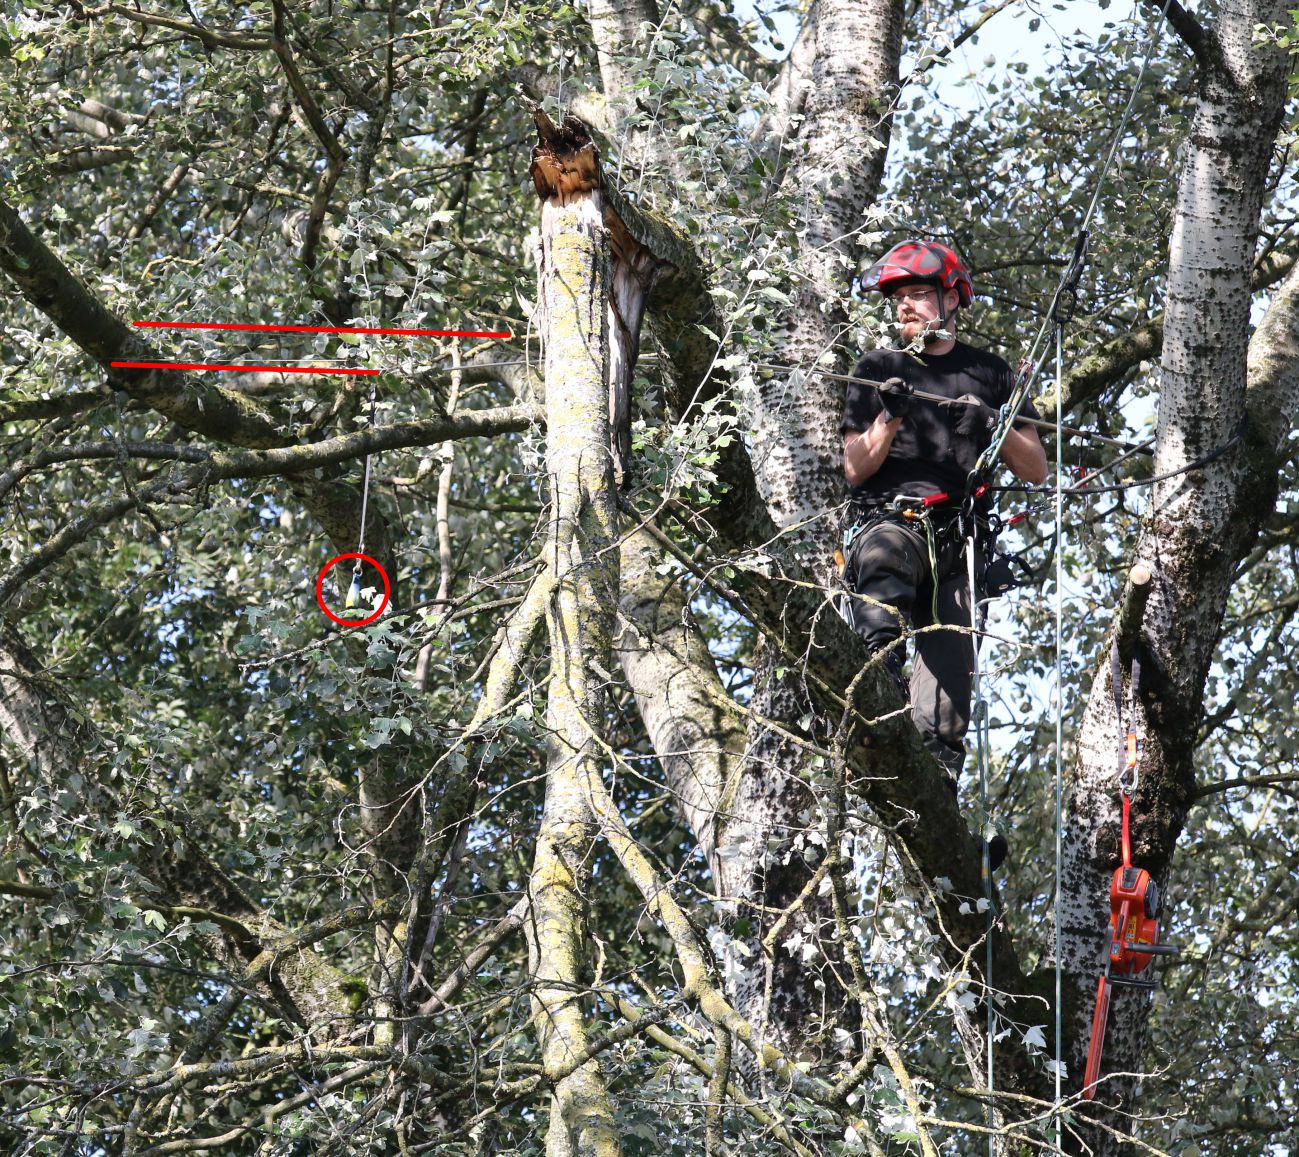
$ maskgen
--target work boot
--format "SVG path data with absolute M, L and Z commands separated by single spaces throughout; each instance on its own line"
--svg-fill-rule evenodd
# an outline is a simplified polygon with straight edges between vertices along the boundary
M 903 670 L 905 659 L 904 648 L 899 644 L 895 644 L 883 654 L 882 667 L 895 687 L 901 699 L 905 702 L 910 699 L 910 690 L 909 685 L 903 674 Z M 880 653 L 880 651 L 872 651 L 872 657 Z

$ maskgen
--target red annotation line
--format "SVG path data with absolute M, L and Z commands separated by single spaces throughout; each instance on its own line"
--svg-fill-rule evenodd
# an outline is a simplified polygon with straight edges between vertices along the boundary
M 127 361 L 111 361 L 110 367 L 210 371 L 234 371 L 238 372 L 257 371 L 329 375 L 378 375 L 381 370 L 370 368 L 311 366 L 260 365 L 243 365 L 229 364 Z
M 480 331 L 353 327 L 232 323 L 176 322 L 151 320 L 138 320 L 131 322 L 135 327 L 148 328 L 174 328 L 266 332 L 343 333 L 414 336 L 488 338 L 508 339 L 513 335 L 507 331 Z

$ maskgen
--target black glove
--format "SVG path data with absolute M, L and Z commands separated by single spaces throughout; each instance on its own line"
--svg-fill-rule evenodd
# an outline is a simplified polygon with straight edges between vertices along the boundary
M 904 418 L 910 411 L 914 398 L 914 388 L 898 377 L 891 377 L 877 386 L 884 417 L 888 420 Z
M 982 449 L 989 444 L 992 432 L 998 423 L 1000 416 L 998 411 L 973 394 L 968 393 L 956 399 L 954 404 L 956 411 L 955 432 L 960 436 L 971 439 Z

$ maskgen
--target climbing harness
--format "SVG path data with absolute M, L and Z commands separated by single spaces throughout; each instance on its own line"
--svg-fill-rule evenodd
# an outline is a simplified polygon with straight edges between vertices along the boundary
M 890 499 L 869 503 L 859 499 L 849 505 L 856 517 L 843 531 L 840 544 L 834 552 L 835 564 L 840 577 L 849 588 L 849 563 L 853 546 L 861 534 L 883 521 L 893 521 L 906 526 L 924 537 L 931 577 L 931 614 L 934 622 L 939 622 L 938 599 L 940 583 L 950 576 L 967 536 L 965 520 L 955 508 L 949 493 L 939 491 L 928 495 L 897 495 Z M 849 598 L 843 598 L 838 605 L 840 616 L 851 625 L 853 620 L 848 612 Z M 935 522 L 939 514 L 947 515 L 940 521 Z
M 1103 970 L 1099 978 L 1082 1094 L 1085 1099 L 1093 1099 L 1099 1076 L 1112 991 L 1115 986 L 1152 990 L 1157 987 L 1155 979 L 1139 977 L 1156 955 L 1177 955 L 1179 948 L 1159 942 L 1159 889 L 1147 871 L 1132 864 L 1130 829 L 1131 802 L 1137 788 L 1141 741 L 1136 729 L 1136 702 L 1140 677 L 1140 664 L 1134 657 L 1129 672 L 1129 719 L 1121 748 L 1118 784 L 1121 802 L 1121 865 L 1115 870 L 1110 887 L 1110 913 Z M 1123 707 L 1123 672 L 1117 639 L 1111 648 L 1111 672 L 1117 718 L 1122 727 Z

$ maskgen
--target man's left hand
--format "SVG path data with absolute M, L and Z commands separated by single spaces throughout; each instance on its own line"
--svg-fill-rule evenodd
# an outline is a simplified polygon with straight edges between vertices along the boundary
M 1000 416 L 998 410 L 988 405 L 976 395 L 968 393 L 955 400 L 957 410 L 955 430 L 960 436 L 974 440 L 981 449 L 989 444 L 992 432 L 998 423 Z

